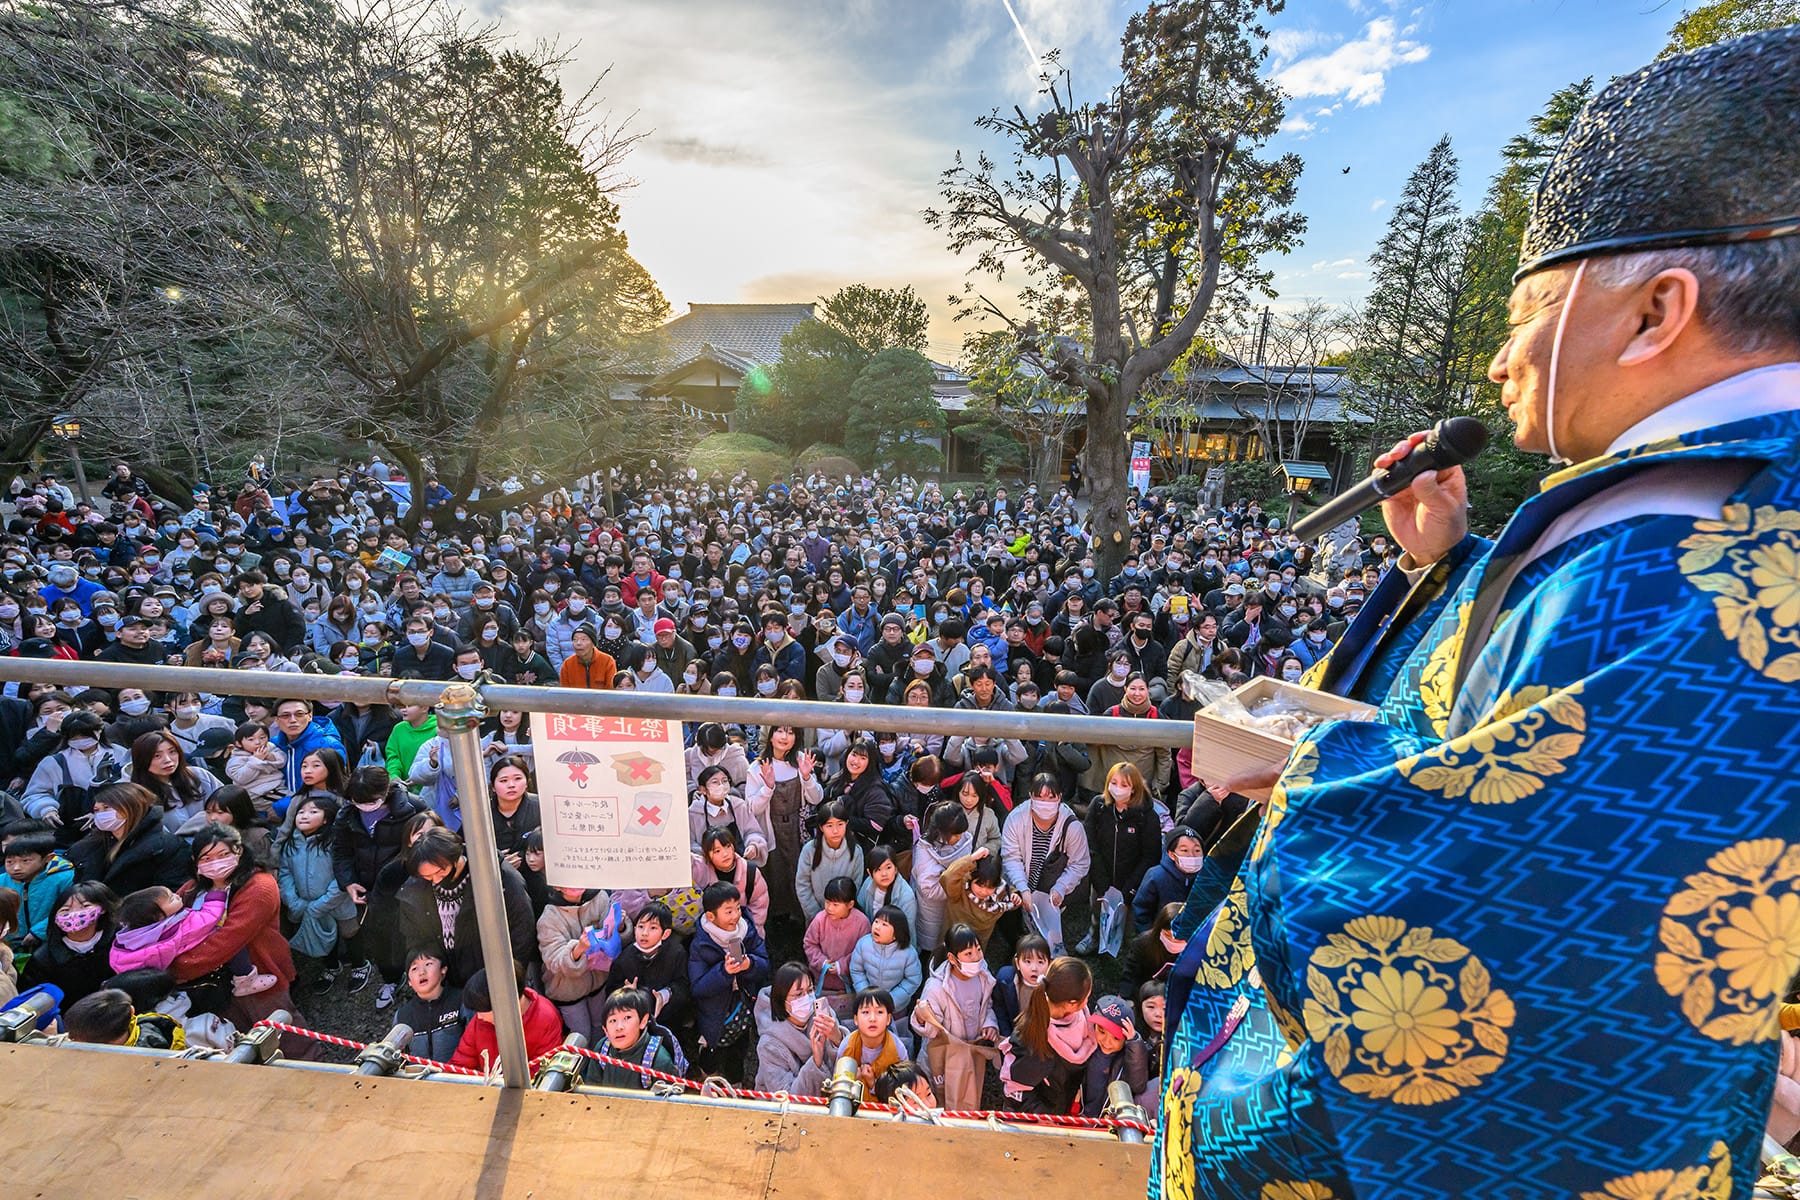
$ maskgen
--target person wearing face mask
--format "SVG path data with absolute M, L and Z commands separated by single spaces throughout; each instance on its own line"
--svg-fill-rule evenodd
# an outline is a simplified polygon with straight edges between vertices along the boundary
M 804 647 L 788 633 L 788 619 L 778 612 L 771 611 L 764 614 L 761 621 L 763 636 L 762 643 L 757 649 L 754 661 L 756 667 L 767 665 L 773 668 L 779 679 L 803 681 L 806 655 Z
M 1092 862 L 1088 884 L 1094 897 L 1103 896 L 1109 888 L 1117 888 L 1127 904 L 1132 902 L 1145 875 L 1162 857 L 1162 833 L 1157 814 L 1150 804 L 1144 778 L 1133 764 L 1121 761 L 1108 771 L 1099 798 L 1090 805 L 1085 825 Z M 1073 948 L 1076 954 L 1092 954 L 1098 929 L 1093 930 Z
M 78 878 L 102 882 L 121 896 L 152 886 L 178 888 L 191 878 L 191 859 L 185 842 L 164 828 L 165 812 L 147 789 L 126 782 L 101 789 L 95 796 L 91 831 L 71 846 L 68 853 Z
M 56 562 L 49 568 L 47 584 L 38 590 L 38 595 L 54 613 L 62 600 L 73 600 L 84 618 L 91 612 L 94 597 L 106 590 L 99 584 L 83 577 L 73 563 Z
M 729 828 L 734 832 L 744 857 L 759 867 L 767 867 L 770 838 L 755 810 L 732 783 L 730 772 L 719 764 L 701 769 L 688 810 L 691 849 L 694 854 L 702 854 L 702 836 L 708 829 Z
M 1086 882 L 1091 864 L 1087 833 L 1075 813 L 1063 803 L 1056 778 L 1042 773 L 1030 782 L 1029 803 L 1016 806 L 1003 823 L 1001 859 L 1006 880 L 1019 892 L 1044 894 L 1052 905 L 1060 910 L 1071 895 Z
M 855 638 L 846 632 L 840 632 L 828 643 L 820 665 L 814 676 L 814 697 L 822 701 L 837 702 L 841 699 L 845 674 L 859 663 L 861 657 Z
M 570 590 L 564 610 L 547 618 L 534 610 L 534 619 L 542 625 L 545 657 L 555 666 L 560 667 L 574 651 L 573 642 L 576 630 L 585 624 L 597 629 L 590 595 L 584 585 L 577 584 Z M 541 604 L 554 602 L 552 597 L 535 602 Z
M 90 712 L 78 710 L 62 719 L 58 733 L 58 748 L 37 764 L 20 800 L 29 816 L 57 825 L 59 845 L 71 845 L 80 832 L 77 822 L 89 812 L 96 791 L 127 776 L 132 766 L 128 751 L 110 743 L 101 718 Z
M 398 945 L 398 903 L 393 895 L 376 887 L 383 870 L 403 859 L 408 846 L 406 828 L 426 810 L 382 767 L 374 766 L 355 769 L 345 786 L 345 802 L 332 825 L 332 864 L 338 885 L 358 908 L 361 929 L 346 946 L 351 967 L 348 987 L 353 994 L 367 987 L 378 966 L 385 981 L 399 982 L 402 946 Z
M 966 924 L 954 924 L 944 933 L 945 960 L 926 978 L 910 1019 L 912 1030 L 924 1040 L 934 1090 L 943 1102 L 956 1108 L 978 1107 L 988 1065 L 999 1058 L 997 1047 L 1003 1035 L 994 1018 L 992 995 L 996 982 L 986 966 L 982 944 L 975 930 Z
M 839 1024 L 830 1005 L 820 1001 L 814 975 L 804 962 L 792 961 L 775 968 L 769 986 L 759 990 L 753 1008 L 758 1034 L 757 1048 L 758 1068 L 753 1085 L 758 1089 L 800 1095 L 822 1095 L 835 1065 L 833 1053 L 850 1035 L 851 1030 Z
M 71 1006 L 78 1000 L 97 991 L 115 974 L 110 963 L 110 953 L 117 930 L 116 912 L 120 898 L 102 882 L 77 882 L 55 907 L 48 924 L 46 941 L 34 951 L 20 974 L 19 987 L 24 990 L 48 984 L 62 991 L 62 1007 Z
M 280 887 L 273 873 L 260 867 L 245 847 L 237 830 L 226 824 L 210 824 L 193 838 L 193 878 L 178 893 L 187 903 L 210 891 L 225 891 L 228 895 L 226 919 L 201 944 L 177 957 L 170 966 L 171 974 L 194 995 L 196 1011 L 219 1011 L 238 1028 L 249 1028 L 281 1008 L 289 1011 L 291 1025 L 307 1024 L 290 994 L 295 972 L 291 949 L 280 928 Z M 276 977 L 275 986 L 249 994 L 219 995 L 231 989 L 212 986 L 217 972 L 245 951 L 257 973 Z M 282 1052 L 304 1059 L 320 1057 L 315 1044 L 294 1034 L 282 1035 Z
M 295 930 L 289 941 L 294 953 L 322 961 L 321 978 L 335 982 L 341 963 L 344 946 L 359 931 L 357 908 L 336 881 L 331 857 L 334 822 L 341 805 L 329 792 L 316 791 L 304 795 L 290 804 L 281 828 L 272 843 L 284 911 Z

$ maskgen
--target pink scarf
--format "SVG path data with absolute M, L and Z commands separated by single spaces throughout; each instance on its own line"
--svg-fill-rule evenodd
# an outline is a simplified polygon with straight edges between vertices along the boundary
M 1048 1039 L 1059 1056 L 1076 1065 L 1084 1064 L 1098 1046 L 1091 1031 L 1085 1010 L 1081 1010 L 1062 1020 L 1052 1020 L 1048 1026 Z

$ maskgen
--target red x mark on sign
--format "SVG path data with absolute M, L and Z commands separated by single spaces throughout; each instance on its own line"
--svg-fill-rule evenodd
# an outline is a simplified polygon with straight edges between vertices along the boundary
M 661 825 L 660 807 L 648 806 L 639 806 L 637 813 L 639 823 L 643 825 Z
M 630 777 L 632 781 L 653 781 L 652 768 L 656 765 L 655 760 L 646 757 L 629 760 Z

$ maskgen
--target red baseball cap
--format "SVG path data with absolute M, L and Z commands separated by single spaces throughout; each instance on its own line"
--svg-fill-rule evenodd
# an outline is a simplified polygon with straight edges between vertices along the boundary
M 676 629 L 675 623 L 671 619 L 664 617 L 655 621 L 653 625 L 653 635 L 659 635 L 665 633 L 674 633 Z

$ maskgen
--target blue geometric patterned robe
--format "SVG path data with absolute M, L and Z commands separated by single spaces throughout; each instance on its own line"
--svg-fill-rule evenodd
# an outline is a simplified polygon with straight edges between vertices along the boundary
M 1550 1196 L 1600 1200 L 1749 1196 L 1778 1060 L 1776 1007 L 1800 959 L 1800 415 L 1787 411 L 1707 429 L 1561 470 L 1519 509 L 1495 544 L 1471 537 L 1415 587 L 1391 571 L 1340 645 L 1307 682 L 1379 705 L 1381 722 L 1327 724 L 1301 740 L 1241 864 L 1213 863 L 1177 932 L 1197 926 L 1171 989 L 1172 1034 L 1152 1195 L 1288 1200 Z M 1652 465 L 1679 462 L 1743 478 L 1716 520 L 1642 514 L 1581 534 L 1532 563 L 1496 596 L 1494 582 L 1560 513 Z M 1460 661 L 1471 615 L 1499 615 L 1480 653 Z M 1245 1013 L 1235 1033 L 1216 1048 L 1235 1001 Z

